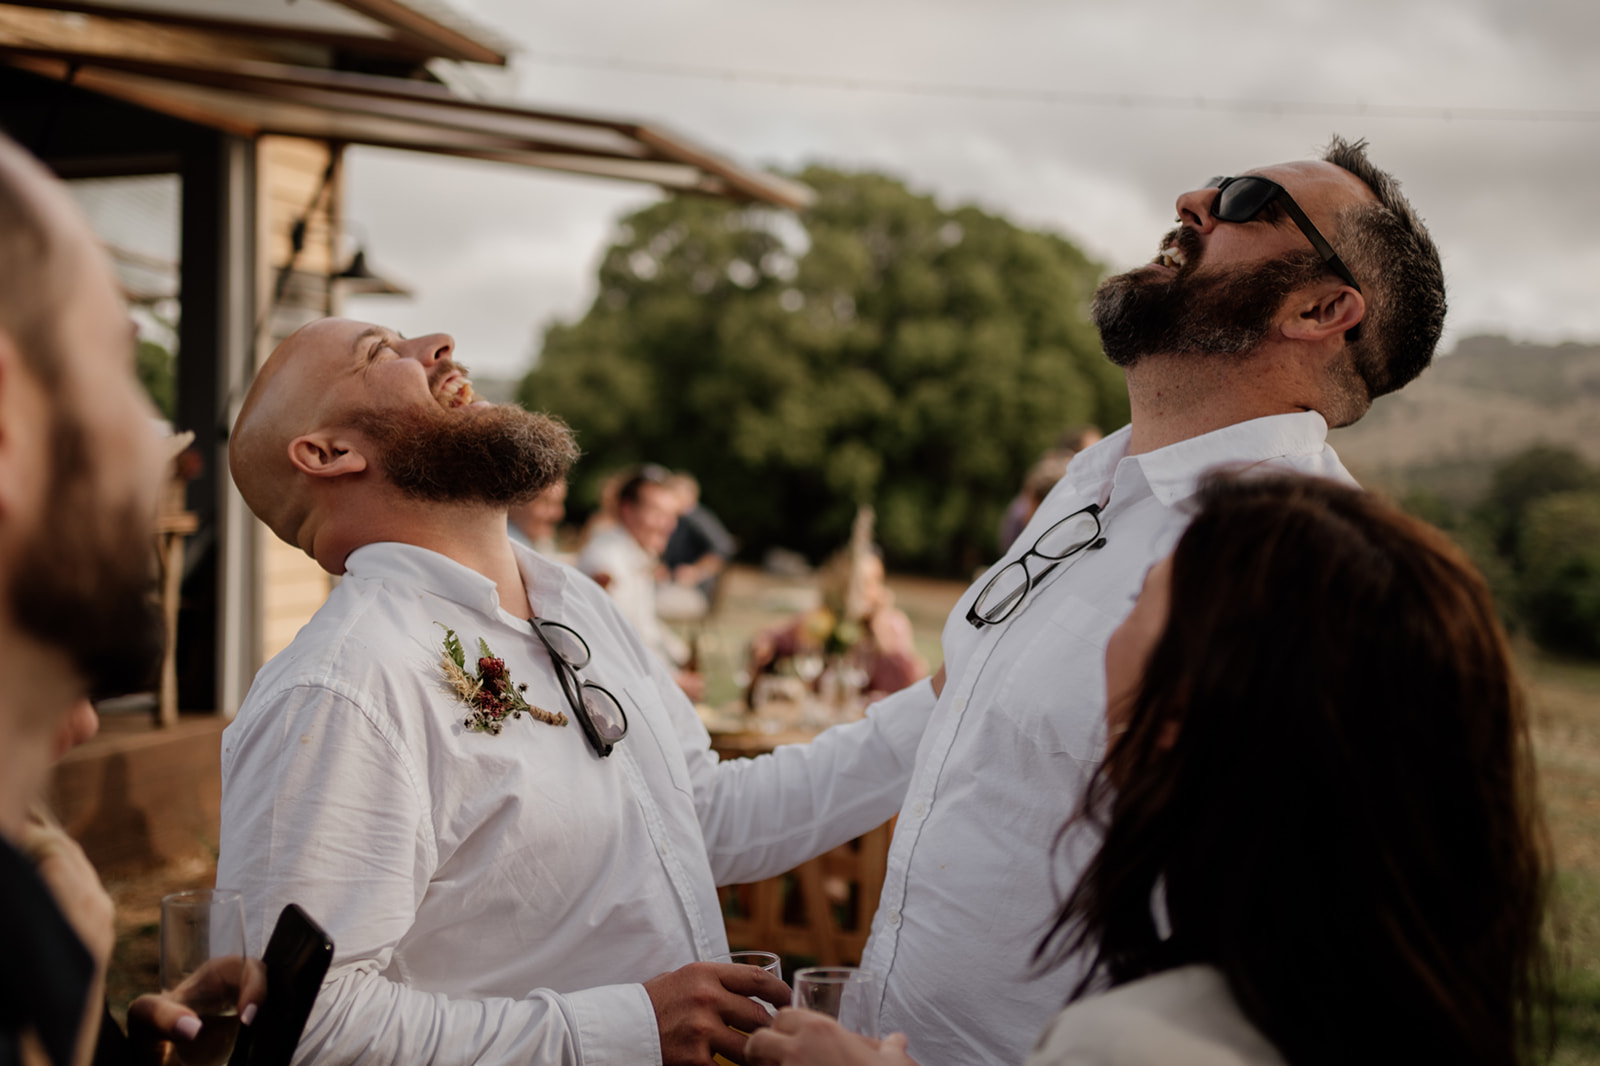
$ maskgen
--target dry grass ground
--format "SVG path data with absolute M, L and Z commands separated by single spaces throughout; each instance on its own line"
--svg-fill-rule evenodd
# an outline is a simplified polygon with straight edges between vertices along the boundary
M 1563 1066 L 1600 1066 L 1600 666 L 1558 662 L 1522 649 L 1541 784 L 1557 870 L 1557 894 L 1550 927 L 1557 971 L 1559 1043 L 1555 1062 Z M 736 678 L 750 636 L 813 601 L 808 581 L 776 579 L 747 568 L 735 568 L 728 576 L 719 616 L 702 631 L 701 650 L 713 702 L 736 698 L 741 688 Z M 120 940 L 110 994 L 114 1009 L 120 1014 L 134 994 L 155 988 L 160 894 L 187 888 L 208 886 L 215 874 L 212 865 L 200 863 L 113 881 L 109 886 L 118 902 Z M 945 617 L 964 587 L 961 583 L 917 578 L 891 578 L 898 604 L 912 619 L 920 652 L 934 666 L 940 661 L 939 636 Z

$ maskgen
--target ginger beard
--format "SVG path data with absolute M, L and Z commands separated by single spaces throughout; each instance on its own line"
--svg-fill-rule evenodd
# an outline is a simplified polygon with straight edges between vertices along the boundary
M 417 500 L 445 503 L 475 503 L 505 508 L 526 502 L 556 482 L 562 481 L 579 453 L 570 430 L 558 419 L 509 404 L 446 409 L 411 408 L 385 412 L 366 410 L 352 418 L 352 425 L 377 444 L 376 458 L 386 476 L 404 495 Z
M 147 690 L 156 677 L 166 634 L 156 594 L 156 563 L 152 539 L 142 531 L 153 529 L 154 514 L 145 513 L 135 498 L 113 503 L 98 498 L 88 435 L 75 413 L 61 405 L 56 408 L 52 439 L 53 469 L 45 510 L 30 540 L 23 547 L 11 586 L 10 607 L 19 624 L 36 638 L 68 655 L 92 699 Z
M 1184 226 L 1162 240 L 1163 248 L 1175 244 L 1186 260 L 1174 276 L 1147 276 L 1147 266 L 1106 279 L 1096 290 L 1091 313 L 1108 360 L 1121 367 L 1131 367 L 1145 355 L 1174 354 L 1241 356 L 1254 352 L 1267 337 L 1283 300 L 1294 290 L 1321 276 L 1325 267 L 1313 252 L 1295 252 L 1255 265 L 1201 271 L 1201 243 L 1197 232 Z

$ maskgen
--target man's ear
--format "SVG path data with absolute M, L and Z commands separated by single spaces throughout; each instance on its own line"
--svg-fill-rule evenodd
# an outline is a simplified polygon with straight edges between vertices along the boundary
M 1289 339 L 1314 342 L 1319 342 L 1335 336 L 1340 336 L 1360 323 L 1365 316 L 1365 301 L 1363 295 L 1347 284 L 1332 288 L 1319 288 L 1308 290 L 1291 299 L 1282 326 L 1283 334 Z
M 289 459 L 297 470 L 312 477 L 329 478 L 358 473 L 366 469 L 367 461 L 363 454 L 355 449 L 353 442 L 346 438 L 326 433 L 312 433 L 295 438 L 289 445 Z

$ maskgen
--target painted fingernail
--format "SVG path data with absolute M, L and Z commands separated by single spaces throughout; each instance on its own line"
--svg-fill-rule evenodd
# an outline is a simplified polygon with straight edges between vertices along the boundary
M 179 1035 L 188 1040 L 193 1040 L 199 1033 L 202 1027 L 202 1023 L 197 1017 L 190 1015 L 185 1015 L 176 1022 L 175 1028 Z
M 251 1024 L 257 1013 L 257 1003 L 250 1003 L 241 1011 L 240 1016 L 241 1024 L 247 1026 Z

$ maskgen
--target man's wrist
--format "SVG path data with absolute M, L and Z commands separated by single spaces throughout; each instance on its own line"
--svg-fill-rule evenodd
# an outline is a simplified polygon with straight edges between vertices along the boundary
M 661 1066 L 660 1034 L 654 1008 L 647 992 L 641 983 L 597 987 L 564 994 L 574 1031 L 580 1066 Z

